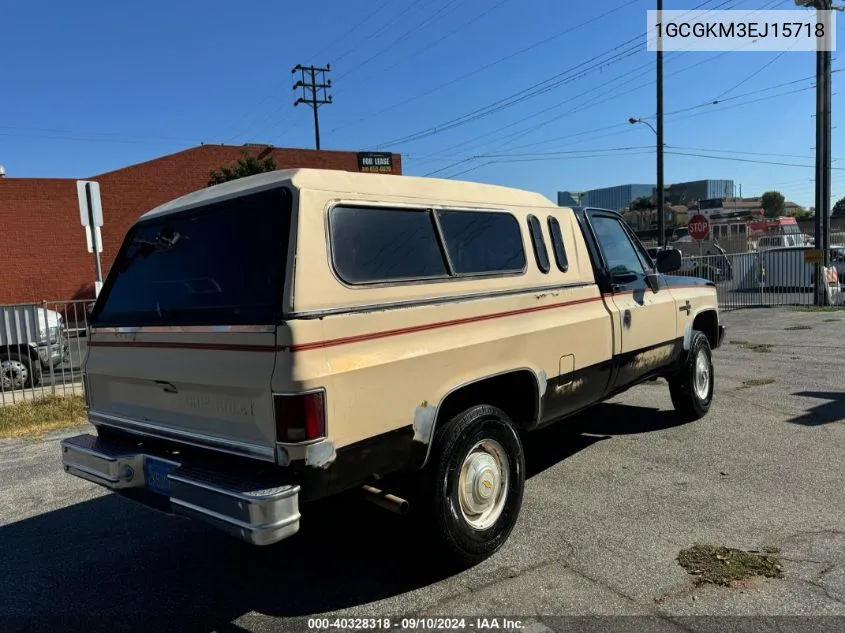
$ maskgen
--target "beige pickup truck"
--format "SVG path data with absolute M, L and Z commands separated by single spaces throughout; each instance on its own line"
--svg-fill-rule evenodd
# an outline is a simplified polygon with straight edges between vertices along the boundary
M 267 545 L 294 535 L 309 502 L 338 493 L 361 491 L 362 497 L 421 520 L 430 538 L 451 561 L 471 566 L 502 547 L 519 517 L 525 478 L 523 434 L 568 417 L 650 378 L 666 377 L 677 414 L 687 421 L 705 416 L 713 398 L 712 352 L 723 338 L 714 285 L 706 280 L 667 275 L 680 267 L 680 252 L 666 249 L 654 262 L 618 214 L 606 210 L 558 207 L 539 194 L 491 185 L 414 177 L 298 169 L 251 176 L 189 194 L 148 212 L 129 230 L 91 315 L 89 350 L 84 367 L 89 420 L 98 431 L 62 441 L 64 470 L 156 508 L 200 520 L 256 545 Z M 417 493 L 400 498 L 392 482 L 410 482 Z

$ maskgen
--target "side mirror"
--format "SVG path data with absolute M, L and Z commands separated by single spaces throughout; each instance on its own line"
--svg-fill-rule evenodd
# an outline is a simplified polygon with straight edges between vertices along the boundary
M 679 249 L 666 249 L 658 252 L 656 259 L 656 268 L 659 273 L 669 273 L 674 272 L 680 269 L 682 265 L 682 255 Z

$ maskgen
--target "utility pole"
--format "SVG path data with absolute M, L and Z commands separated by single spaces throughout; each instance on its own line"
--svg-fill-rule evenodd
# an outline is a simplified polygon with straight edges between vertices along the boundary
M 665 243 L 664 178 L 664 171 L 663 106 L 663 61 L 662 38 L 658 37 L 657 42 L 656 78 L 657 88 L 657 128 L 656 132 L 657 138 L 657 187 L 656 200 L 658 212 L 657 222 L 658 236 L 658 247 L 663 247 Z M 662 23 L 662 12 L 663 4 L 662 0 L 657 0 L 657 21 Z
M 292 74 L 301 71 L 301 79 L 294 84 L 293 89 L 302 88 L 304 94 L 294 103 L 294 107 L 304 103 L 311 105 L 313 110 L 315 131 L 316 149 L 320 150 L 320 140 L 318 110 L 319 105 L 332 104 L 332 97 L 325 92 L 331 85 L 331 80 L 325 81 L 325 73 L 330 71 L 330 63 L 323 68 L 312 66 L 303 66 L 298 64 L 292 70 Z M 321 75 L 318 83 L 317 73 Z M 320 90 L 322 90 L 322 97 L 320 97 Z M 306 97 L 307 92 L 311 95 Z
M 831 161 L 831 52 L 824 49 L 825 40 L 818 40 L 816 59 L 816 118 L 815 195 L 815 250 L 822 250 L 822 261 L 815 265 L 814 286 L 815 304 L 821 306 L 826 304 L 826 282 L 823 269 L 830 266 L 830 203 L 831 189 L 830 185 Z M 843 8 L 833 6 L 832 0 L 795 0 L 796 5 L 815 8 L 821 15 L 826 39 L 831 27 L 828 11 L 841 10 Z

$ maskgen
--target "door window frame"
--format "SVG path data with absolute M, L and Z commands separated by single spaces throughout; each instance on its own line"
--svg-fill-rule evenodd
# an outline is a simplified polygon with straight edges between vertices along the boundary
M 643 245 L 620 215 L 611 211 L 586 209 L 585 218 L 602 265 L 602 269 L 607 281 L 613 292 L 619 292 L 643 290 L 649 288 L 644 278 L 648 272 L 655 270 L 654 263 Z M 637 274 L 637 279 L 629 282 L 620 283 L 614 281 L 610 272 L 608 261 L 597 233 L 593 224 L 593 217 L 598 217 L 618 222 L 621 226 L 623 231 L 631 243 L 642 267 L 642 275 Z

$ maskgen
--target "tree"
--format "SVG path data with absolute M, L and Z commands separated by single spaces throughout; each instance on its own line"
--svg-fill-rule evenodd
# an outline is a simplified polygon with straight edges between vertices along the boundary
M 267 172 L 274 171 L 278 168 L 271 156 L 261 161 L 255 156 L 244 151 L 243 156 L 232 166 L 223 166 L 219 171 L 211 171 L 208 183 L 208 187 L 240 178 Z
M 774 191 L 764 192 L 761 198 L 761 205 L 764 210 L 765 216 L 771 218 L 782 216 L 784 214 L 785 202 L 784 196 L 780 192 Z
M 652 198 L 643 196 L 635 199 L 630 203 L 629 208 L 630 211 L 643 211 L 652 210 L 656 209 L 656 205 Z
M 845 197 L 838 200 L 833 207 L 832 212 L 832 217 L 845 217 Z

